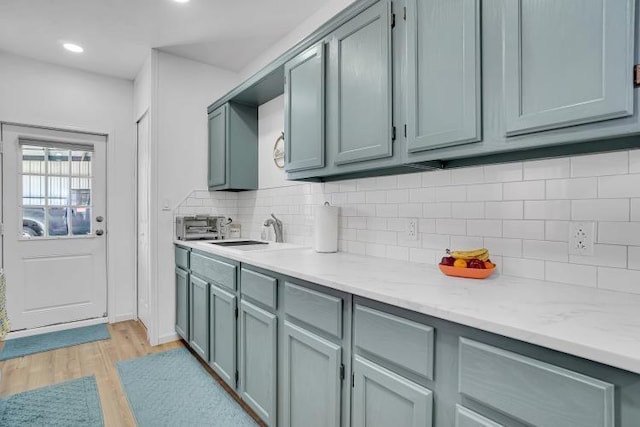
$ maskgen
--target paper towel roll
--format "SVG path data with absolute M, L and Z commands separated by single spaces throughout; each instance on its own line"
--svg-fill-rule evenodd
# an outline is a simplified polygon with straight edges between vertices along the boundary
M 317 206 L 315 210 L 314 247 L 315 251 L 324 253 L 333 252 L 337 252 L 338 248 L 338 221 L 339 207 L 330 206 L 327 202 L 325 205 Z

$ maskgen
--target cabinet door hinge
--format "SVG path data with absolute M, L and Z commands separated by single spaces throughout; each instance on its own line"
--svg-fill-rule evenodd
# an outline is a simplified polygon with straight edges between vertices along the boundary
M 235 373 L 235 378 L 236 388 L 239 384 L 239 371 L 236 370 Z
M 407 135 L 407 124 L 404 124 L 404 136 L 406 139 Z
M 634 67 L 633 78 L 634 87 L 636 88 L 640 87 L 640 64 L 636 64 Z
M 356 374 L 352 373 L 351 380 L 351 387 L 354 388 L 355 384 L 355 375 Z
M 0 154 L 3 154 L 4 144 L 3 142 L 0 142 Z
M 407 14 L 407 10 L 406 6 L 404 7 L 403 8 L 403 20 L 406 21 Z
M 345 379 L 345 366 L 346 365 L 342 364 L 340 366 L 340 379 L 343 380 Z
M 392 131 L 392 140 L 395 141 L 396 139 L 396 128 L 397 127 L 393 126 Z
M 235 318 L 237 319 L 239 316 L 239 310 L 237 306 L 235 309 Z
M 2 223 L 0 223 L 0 236 L 4 236 L 4 224 Z
M 391 28 L 394 28 L 395 26 L 396 21 L 396 17 L 395 13 L 393 14 L 392 15 L 391 24 Z

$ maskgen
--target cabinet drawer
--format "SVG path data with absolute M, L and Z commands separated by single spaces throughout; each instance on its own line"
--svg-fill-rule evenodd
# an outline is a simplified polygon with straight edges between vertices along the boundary
M 428 379 L 433 379 L 434 328 L 396 316 L 356 304 L 355 311 L 355 344 L 357 348 L 387 361 L 393 364 L 407 369 Z
M 459 391 L 466 396 L 531 425 L 546 426 L 574 425 L 584 427 L 614 427 L 614 385 L 543 362 L 460 337 L 459 348 Z
M 337 338 L 342 338 L 342 299 L 306 288 L 287 282 L 285 284 L 285 313 L 289 316 L 302 321 L 331 335 Z
M 459 405 L 456 405 L 455 427 L 503 427 L 502 425 L 494 422 L 477 413 Z
M 189 252 L 187 249 L 180 247 L 175 246 L 175 262 L 176 266 L 180 267 L 186 270 L 190 269 L 189 268 Z
M 250 298 L 274 310 L 277 308 L 277 281 L 276 279 L 263 274 L 242 268 L 241 271 L 241 291 L 242 295 Z
M 206 257 L 196 253 L 192 253 L 190 261 L 192 272 L 210 281 L 234 290 L 236 289 L 236 266 L 212 258 Z

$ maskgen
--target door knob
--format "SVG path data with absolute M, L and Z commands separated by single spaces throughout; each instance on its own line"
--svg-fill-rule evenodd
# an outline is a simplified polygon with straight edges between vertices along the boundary
M 97 229 L 99 230 L 95 230 L 97 231 L 95 232 L 97 236 L 102 236 L 104 233 L 105 232 L 101 229 Z
M 104 218 L 101 216 L 97 216 L 96 219 L 96 221 L 100 223 L 101 222 L 103 222 Z

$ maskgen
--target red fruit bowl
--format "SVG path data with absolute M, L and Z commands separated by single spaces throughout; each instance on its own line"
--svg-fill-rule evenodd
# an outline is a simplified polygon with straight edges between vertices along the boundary
M 492 268 L 479 269 L 471 268 L 462 268 L 450 266 L 439 264 L 439 268 L 444 274 L 448 276 L 468 278 L 479 279 L 484 279 L 490 276 L 495 270 L 495 266 Z

